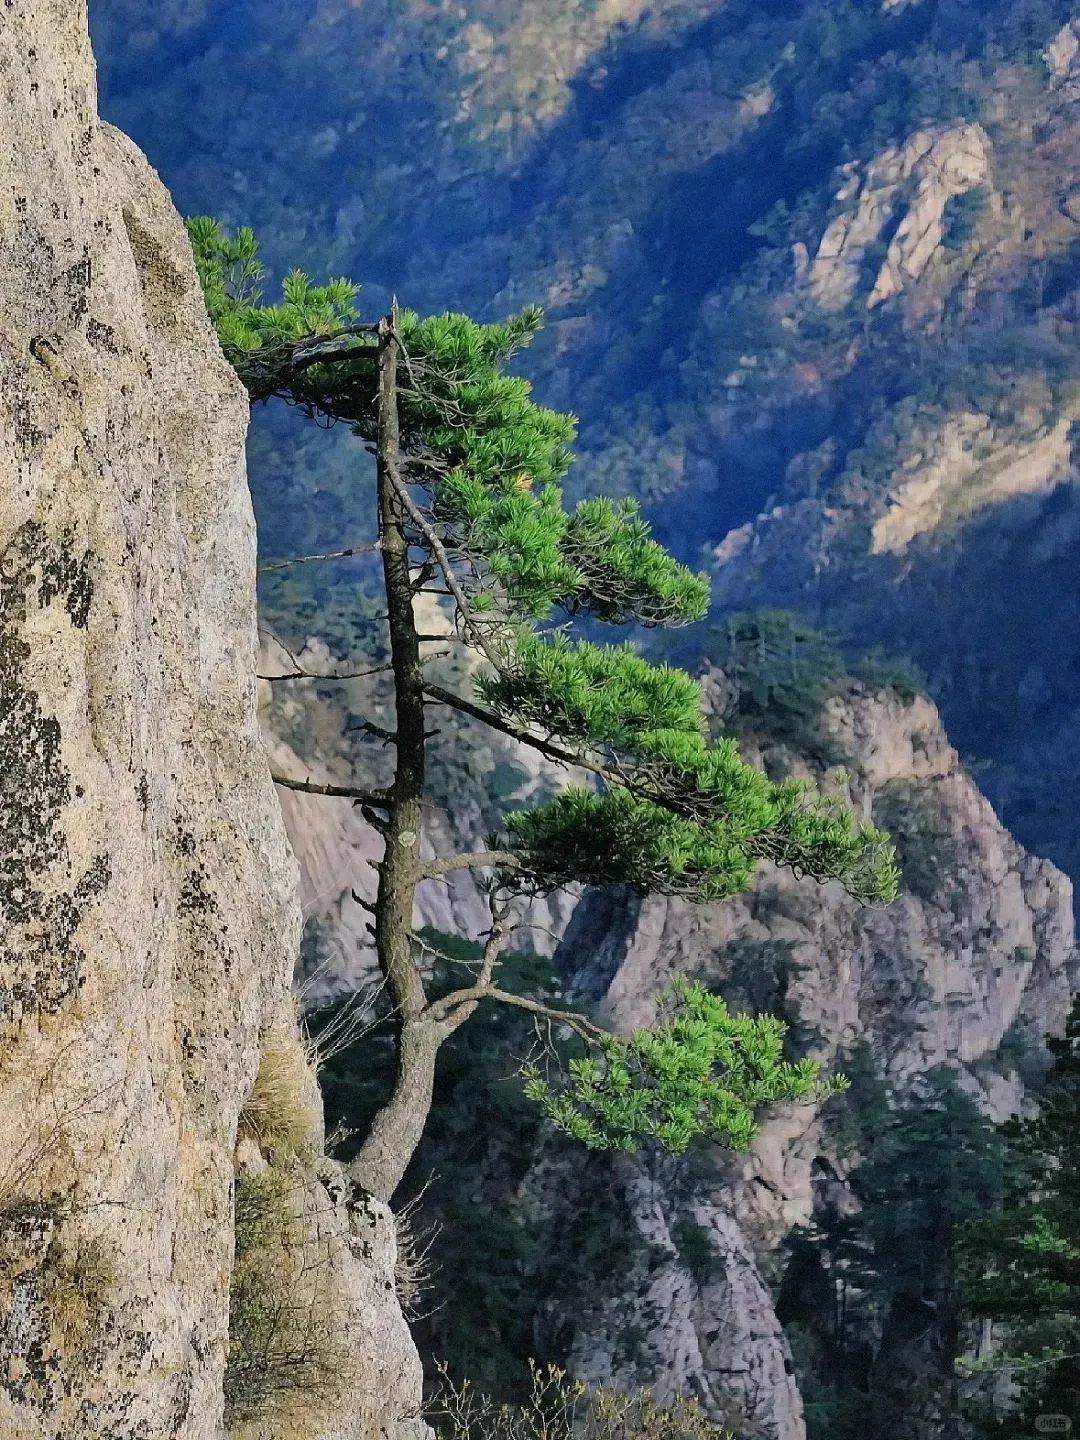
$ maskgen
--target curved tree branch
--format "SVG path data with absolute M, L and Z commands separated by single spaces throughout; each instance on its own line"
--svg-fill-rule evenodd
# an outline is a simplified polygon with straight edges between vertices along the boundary
M 511 851 L 489 850 L 488 851 L 466 852 L 428 862 L 422 866 L 418 873 L 418 880 L 424 880 L 442 877 L 454 872 L 472 868 L 492 868 L 497 867 L 520 868 L 523 862 Z
M 526 996 L 504 991 L 489 983 L 480 983 L 449 994 L 428 1006 L 425 1017 L 440 1022 L 454 1019 L 459 1008 L 474 1006 L 485 999 L 517 1008 L 550 1021 L 566 1025 L 584 1041 L 593 1042 L 608 1033 L 582 1013 L 563 1011 Z

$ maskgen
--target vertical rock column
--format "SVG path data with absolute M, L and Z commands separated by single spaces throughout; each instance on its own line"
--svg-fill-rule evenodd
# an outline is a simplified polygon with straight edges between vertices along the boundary
M 8 1437 L 210 1440 L 220 1434 L 232 1243 L 231 1192 L 237 1113 L 255 1074 L 261 1033 L 286 992 L 300 928 L 294 872 L 255 719 L 255 533 L 242 456 L 248 405 L 207 323 L 183 228 L 163 187 L 135 147 L 96 117 L 94 75 L 82 0 L 4 0 L 0 10 L 0 1435 Z

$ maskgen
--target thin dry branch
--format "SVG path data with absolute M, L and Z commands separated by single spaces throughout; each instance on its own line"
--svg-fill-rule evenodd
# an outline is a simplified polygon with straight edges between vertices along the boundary
M 451 856 L 433 860 L 423 865 L 418 873 L 418 881 L 442 877 L 457 871 L 473 868 L 492 868 L 496 867 L 521 868 L 522 862 L 513 852 L 498 850 L 488 850 L 475 852 L 464 852 Z
M 377 552 L 381 549 L 380 541 L 360 546 L 349 547 L 337 552 L 317 553 L 270 562 L 257 567 L 257 573 L 262 574 L 285 569 L 300 564 L 322 561 L 328 561 Z
M 356 787 L 295 780 L 272 772 L 272 779 L 274 783 L 298 792 L 338 798 L 349 798 L 377 808 L 385 808 L 388 802 L 387 792 L 382 790 L 372 790 Z
M 392 669 L 391 664 L 384 664 L 369 669 L 320 673 L 297 670 L 276 675 L 258 674 L 256 678 L 270 682 L 293 680 L 324 680 L 328 681 L 349 680 L 369 677 Z
M 455 575 L 445 547 L 412 498 L 405 483 L 395 467 L 390 467 L 389 476 L 400 501 L 436 557 L 450 592 L 456 603 L 464 626 L 472 636 L 475 643 L 495 669 L 501 673 L 505 667 L 503 661 L 489 644 L 465 594 Z

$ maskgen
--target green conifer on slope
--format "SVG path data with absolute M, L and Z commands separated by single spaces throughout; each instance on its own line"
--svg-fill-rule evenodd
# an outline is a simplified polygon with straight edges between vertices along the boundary
M 374 449 L 377 465 L 376 504 L 395 693 L 396 778 L 385 790 L 348 790 L 385 841 L 373 922 L 377 953 L 397 1019 L 397 1082 L 354 1163 L 355 1177 L 376 1195 L 392 1194 L 423 1131 L 439 1045 L 486 999 L 517 1005 L 571 1027 L 588 1051 L 554 1087 L 534 1070 L 527 1087 L 555 1123 L 591 1146 L 630 1147 L 646 1134 L 677 1150 L 702 1131 L 738 1147 L 750 1143 L 758 1105 L 810 1095 L 821 1085 L 815 1066 L 784 1064 L 777 1021 L 734 1016 L 698 986 L 681 986 L 665 1024 L 622 1041 L 587 1020 L 500 990 L 496 978 L 511 898 L 579 881 L 712 900 L 740 892 L 763 857 L 820 880 L 836 879 L 863 903 L 892 899 L 898 884 L 887 837 L 797 781 L 776 784 L 740 758 L 733 741 L 708 742 L 697 683 L 679 670 L 648 664 L 629 646 L 601 646 L 569 637 L 564 624 L 578 615 L 613 624 L 671 627 L 702 619 L 708 608 L 708 586 L 656 544 L 633 502 L 590 499 L 566 510 L 560 483 L 570 463 L 574 420 L 535 404 L 527 382 L 504 372 L 513 355 L 538 330 L 541 312 L 530 308 L 501 325 L 479 325 L 463 315 L 420 316 L 396 309 L 375 325 L 357 321 L 355 285 L 340 279 L 318 288 L 297 270 L 286 276 L 278 305 L 262 305 L 257 247 L 249 230 L 231 236 L 205 217 L 188 224 L 207 304 L 225 352 L 256 401 L 279 397 L 317 421 L 346 423 Z M 419 855 L 429 710 L 447 704 L 588 777 L 545 805 L 512 813 L 488 850 L 424 862 Z M 411 927 L 415 889 L 423 879 L 469 867 L 490 873 L 493 922 L 475 984 L 432 1002 L 415 959 Z M 473 695 L 454 694 L 428 681 L 413 612 L 413 597 L 434 585 L 453 596 L 459 638 L 485 661 Z
M 1047 1048 L 1054 1061 L 1039 1091 L 1036 1113 L 1027 1119 L 1014 1118 L 1000 1128 L 1006 1145 L 1005 1196 L 999 1213 L 967 1225 L 960 1235 L 959 1258 L 967 1305 L 975 1314 L 994 1321 L 998 1343 L 992 1352 L 964 1367 L 969 1374 L 987 1373 L 1008 1380 L 1009 1404 L 984 1420 L 987 1433 L 1005 1439 L 1032 1434 L 1040 1413 L 1076 1414 L 1080 1399 L 1080 1001 L 1075 1003 L 1063 1037 L 1048 1037 Z

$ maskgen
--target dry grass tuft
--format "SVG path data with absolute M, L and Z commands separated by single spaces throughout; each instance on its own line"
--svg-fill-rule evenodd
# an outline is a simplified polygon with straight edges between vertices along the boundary
M 520 1406 L 502 1405 L 479 1393 L 467 1381 L 457 1387 L 442 1369 L 443 1393 L 429 1418 L 443 1440 L 735 1440 L 731 1432 L 708 1418 L 696 1400 L 680 1398 L 668 1406 L 659 1406 L 648 1387 L 624 1394 L 605 1387 L 593 1387 L 569 1378 L 566 1372 L 552 1365 L 544 1369 L 532 1364 L 532 1391 L 528 1402 Z
M 293 1161 L 275 1160 L 259 1173 L 238 1176 L 235 1199 L 235 1259 L 230 1293 L 229 1350 L 225 1379 L 226 1418 L 233 1440 L 307 1440 L 322 1427 L 323 1417 L 347 1385 L 353 1366 L 342 1344 L 340 1318 L 335 1312 L 331 1252 L 311 1222 L 303 1172 Z
M 271 1156 L 282 1153 L 303 1154 L 313 1140 L 313 1120 L 307 1098 L 308 1084 L 307 1063 L 302 1045 L 294 1038 L 271 1035 L 264 1046 L 253 1088 L 241 1111 L 240 1132 L 253 1138 L 265 1155 Z
M 108 1298 L 116 1283 L 117 1274 L 114 1260 L 97 1239 L 80 1237 L 67 1249 L 55 1239 L 50 1247 L 43 1275 L 42 1296 L 43 1306 L 49 1318 L 57 1348 L 68 1354 L 77 1354 L 88 1346 L 107 1307 Z
M 21 1289 L 30 1285 L 51 1348 L 71 1366 L 88 1355 L 96 1338 L 117 1278 L 116 1264 L 99 1240 L 77 1232 L 66 1197 L 38 1201 L 8 1201 L 0 1207 L 0 1321 Z
M 430 1288 L 435 1268 L 432 1256 L 432 1248 L 438 1232 L 438 1226 L 432 1226 L 420 1232 L 415 1227 L 416 1212 L 426 1192 L 422 1192 L 394 1215 L 396 1238 L 396 1255 L 394 1271 L 395 1290 L 402 1309 L 408 1319 L 414 1320 L 420 1317 L 420 1301 Z

